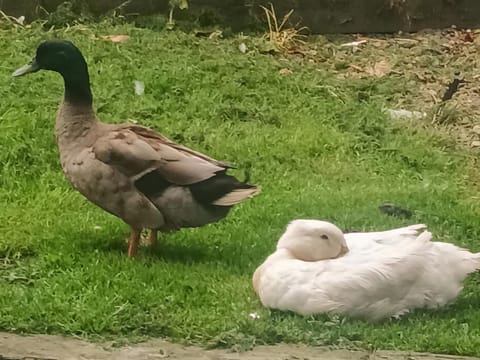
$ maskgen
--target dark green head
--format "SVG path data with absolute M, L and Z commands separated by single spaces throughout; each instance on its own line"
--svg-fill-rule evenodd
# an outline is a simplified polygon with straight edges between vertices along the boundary
M 12 75 L 15 76 L 20 76 L 29 73 L 35 72 L 39 70 L 49 70 L 57 72 L 64 75 L 74 70 L 78 70 L 78 67 L 86 67 L 85 61 L 81 52 L 74 44 L 69 41 L 63 40 L 50 40 L 42 43 L 37 47 L 36 55 L 29 64 L 26 65 L 15 71 Z
M 61 74 L 65 81 L 65 96 L 67 100 L 82 102 L 91 102 L 91 96 L 88 71 L 86 62 L 80 50 L 72 43 L 66 40 L 49 40 L 40 44 L 36 51 L 36 55 L 29 64 L 23 66 L 12 73 L 12 76 L 16 77 L 42 70 L 48 70 L 57 72 Z

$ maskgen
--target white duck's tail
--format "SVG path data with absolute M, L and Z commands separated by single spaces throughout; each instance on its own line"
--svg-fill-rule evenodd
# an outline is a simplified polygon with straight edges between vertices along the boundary
M 472 253 L 468 250 L 460 248 L 457 248 L 457 251 L 459 251 L 461 255 L 461 265 L 458 269 L 462 269 L 465 274 L 469 274 L 478 271 L 480 271 L 480 253 Z
M 472 255 L 472 259 L 475 265 L 475 267 L 476 271 L 480 271 L 480 253 L 473 253 Z
M 480 252 L 476 253 L 473 253 L 467 249 L 459 247 L 451 243 L 441 242 L 434 242 L 437 256 L 441 258 L 446 269 L 449 269 L 455 273 L 462 279 L 467 275 L 476 271 L 480 271 Z
M 427 243 L 431 241 L 432 237 L 432 233 L 428 231 L 424 231 L 417 237 L 416 241 L 418 242 L 422 242 Z M 417 227 L 413 229 L 415 230 L 420 230 L 424 228 L 422 227 Z M 418 224 L 417 226 L 419 226 Z M 422 226 L 424 226 L 423 224 Z M 413 228 L 413 226 L 411 227 Z

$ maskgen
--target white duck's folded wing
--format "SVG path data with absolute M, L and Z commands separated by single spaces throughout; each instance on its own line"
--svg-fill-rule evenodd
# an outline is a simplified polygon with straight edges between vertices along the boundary
M 318 277 L 315 282 L 317 293 L 324 294 L 337 309 L 336 311 L 356 317 L 363 317 L 373 320 L 399 316 L 406 313 L 411 309 L 425 306 L 429 290 L 418 287 L 419 281 L 429 270 L 424 255 L 432 250 L 431 233 L 425 231 L 413 241 L 387 246 L 383 246 L 363 252 L 351 253 L 346 256 L 337 264 L 333 263 L 332 271 L 329 276 Z M 315 296 L 307 306 L 313 308 L 319 305 Z M 343 273 L 336 281 L 334 273 Z
M 423 224 L 418 224 L 409 226 L 385 231 L 377 232 L 356 232 L 343 234 L 349 246 L 351 245 L 355 245 L 355 242 L 374 242 L 386 245 L 391 244 L 395 244 L 401 241 L 409 241 L 416 240 L 421 230 L 425 230 L 427 226 Z

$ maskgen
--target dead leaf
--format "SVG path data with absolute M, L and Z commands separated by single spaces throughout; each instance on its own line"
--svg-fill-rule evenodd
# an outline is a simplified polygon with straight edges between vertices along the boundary
M 220 30 L 216 30 L 212 32 L 210 31 L 199 30 L 195 30 L 194 35 L 197 37 L 205 37 L 212 40 L 218 39 L 223 37 L 223 32 Z
M 415 76 L 416 76 L 417 79 L 423 82 L 427 81 L 426 80 L 426 77 L 422 74 L 418 72 L 414 71 L 410 72 Z
M 279 70 L 279 74 L 282 75 L 287 76 L 285 75 L 290 75 L 294 72 L 293 71 L 287 68 L 283 68 Z
M 373 65 L 374 66 L 368 67 L 366 69 L 366 73 L 371 76 L 379 77 L 380 78 L 390 73 L 392 69 L 392 67 L 389 62 L 385 60 L 381 60 Z
M 170 6 L 176 6 L 181 10 L 189 9 L 188 8 L 188 1 L 186 0 L 170 0 Z
M 104 35 L 100 37 L 103 39 L 108 40 L 109 40 L 115 43 L 119 43 L 128 41 L 130 37 L 127 35 Z
M 223 37 L 223 32 L 221 30 L 217 30 L 215 31 L 214 31 L 207 37 L 211 40 L 213 40 L 218 39 Z
M 465 42 L 474 42 L 475 40 L 475 35 L 471 30 L 467 30 L 463 33 L 462 40 Z
M 367 40 L 357 40 L 359 41 L 355 41 L 341 44 L 340 47 L 356 47 L 365 43 L 367 43 Z
M 359 66 L 352 64 L 350 64 L 349 67 L 359 72 L 363 72 L 363 68 L 362 68 Z

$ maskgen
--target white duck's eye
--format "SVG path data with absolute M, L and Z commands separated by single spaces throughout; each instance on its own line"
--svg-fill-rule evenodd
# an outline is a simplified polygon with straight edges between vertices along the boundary
M 330 239 L 329 238 L 327 235 L 323 234 L 321 236 L 322 239 L 326 240 Z

